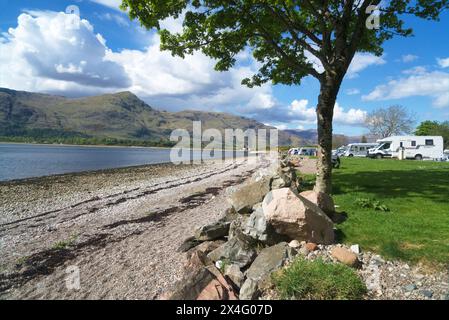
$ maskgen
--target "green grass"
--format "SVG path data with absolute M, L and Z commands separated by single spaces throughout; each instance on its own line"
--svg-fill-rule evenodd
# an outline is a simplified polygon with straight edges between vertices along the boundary
M 52 247 L 53 250 L 61 250 L 66 249 L 73 245 L 76 241 L 78 237 L 78 235 L 74 234 L 69 239 L 57 242 Z
M 291 265 L 284 269 L 273 275 L 273 282 L 282 299 L 333 300 L 361 300 L 366 292 L 366 286 L 353 269 L 342 264 L 325 263 L 321 260 L 309 261 L 302 258 L 298 258 Z
M 334 170 L 333 179 L 333 196 L 339 212 L 345 211 L 349 218 L 338 226 L 340 240 L 347 243 L 357 243 L 361 245 L 362 249 L 374 251 L 388 258 L 396 258 L 413 262 L 424 262 L 430 264 L 439 263 L 448 264 L 449 260 L 449 163 L 387 160 L 355 159 L 344 158 L 340 169 Z M 388 208 L 388 210 L 376 210 L 376 205 Z

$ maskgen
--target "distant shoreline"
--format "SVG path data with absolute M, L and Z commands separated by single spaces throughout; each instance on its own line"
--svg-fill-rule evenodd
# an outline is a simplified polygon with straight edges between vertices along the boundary
M 172 147 L 143 146 L 121 145 L 110 145 L 100 144 L 96 145 L 86 144 L 69 144 L 47 143 L 38 143 L 22 142 L 0 141 L 0 144 L 23 145 L 44 146 L 51 146 L 72 147 L 88 147 L 93 148 L 97 147 L 112 148 L 132 148 L 153 149 L 163 149 L 170 150 L 171 148 Z

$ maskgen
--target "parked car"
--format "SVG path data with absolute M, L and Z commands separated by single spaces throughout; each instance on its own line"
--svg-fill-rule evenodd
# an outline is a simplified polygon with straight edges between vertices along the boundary
M 443 156 L 443 138 L 440 136 L 394 136 L 378 140 L 379 146 L 371 149 L 367 152 L 369 157 L 378 159 L 392 157 L 402 159 L 413 159 L 417 160 L 430 159 L 441 159 Z
M 343 156 L 347 149 L 347 146 L 342 146 L 340 147 L 335 150 L 333 150 L 332 154 L 335 155 L 337 155 L 339 157 Z

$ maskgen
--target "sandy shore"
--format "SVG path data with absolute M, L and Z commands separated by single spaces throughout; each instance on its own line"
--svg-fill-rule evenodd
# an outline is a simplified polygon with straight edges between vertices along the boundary
M 212 162 L 202 165 L 180 166 L 165 164 L 55 176 L 4 183 L 0 183 L 0 299 L 155 299 L 180 278 L 184 256 L 176 251 L 185 238 L 191 236 L 197 227 L 216 220 L 222 216 L 227 206 L 225 191 L 226 187 L 242 183 L 255 169 L 264 164 L 238 160 L 234 162 Z M 68 271 L 74 268 L 80 271 L 80 289 L 76 290 L 67 288 Z

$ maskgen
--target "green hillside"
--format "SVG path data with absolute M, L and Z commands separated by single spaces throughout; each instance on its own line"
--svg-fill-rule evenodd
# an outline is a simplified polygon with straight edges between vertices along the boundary
M 170 145 L 169 138 L 171 132 L 175 129 L 181 129 L 192 130 L 192 121 L 202 121 L 203 130 L 213 128 L 221 130 L 232 128 L 250 129 L 270 128 L 254 120 L 246 118 L 223 113 L 194 111 L 170 112 L 156 110 L 145 103 L 132 93 L 127 92 L 75 99 L 58 96 L 10 90 L 0 88 L 0 139 L 4 141 L 92 144 Z M 299 145 L 302 140 L 300 136 L 286 132 L 279 132 L 280 145 Z

